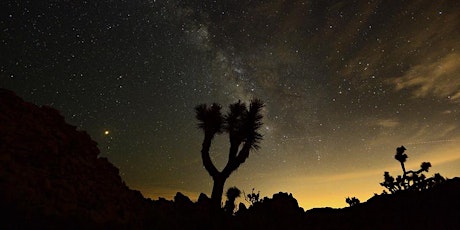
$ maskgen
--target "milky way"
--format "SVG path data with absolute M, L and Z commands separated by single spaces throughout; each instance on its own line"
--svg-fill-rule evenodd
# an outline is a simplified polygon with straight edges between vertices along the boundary
M 129 186 L 152 198 L 164 197 L 171 198 L 178 190 L 195 199 L 200 192 L 210 195 L 212 181 L 201 164 L 200 153 L 202 134 L 196 127 L 193 107 L 199 104 L 217 102 L 225 106 L 239 100 L 262 99 L 265 104 L 262 149 L 252 153 L 247 161 L 228 180 L 226 186 L 236 186 L 248 193 L 254 187 L 265 197 L 279 191 L 292 192 L 304 209 L 319 206 L 345 207 L 345 196 L 356 196 L 362 200 L 382 191 L 383 172 L 400 173 L 399 165 L 393 158 L 396 146 L 407 146 L 408 167 L 416 169 L 423 160 L 433 164 L 431 171 L 450 177 L 460 175 L 460 110 L 460 2 L 455 0 L 437 1 L 268 1 L 141 1 L 45 1 L 9 1 L 1 3 L 0 36 L 0 86 L 14 91 L 24 99 L 40 105 L 50 105 L 60 110 L 68 122 L 88 132 L 99 144 L 102 154 L 120 169 L 120 174 Z M 221 167 L 225 164 L 229 141 L 222 134 L 211 148 L 214 161 Z

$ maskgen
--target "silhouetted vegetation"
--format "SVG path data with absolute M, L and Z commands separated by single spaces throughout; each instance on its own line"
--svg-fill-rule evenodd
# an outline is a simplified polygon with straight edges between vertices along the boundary
M 354 197 L 351 198 L 349 197 L 346 198 L 346 203 L 349 204 L 350 207 L 360 204 L 360 200 L 358 198 Z
M 195 107 L 196 117 L 199 122 L 198 127 L 204 131 L 204 139 L 202 145 L 201 155 L 204 167 L 212 178 L 214 182 L 211 197 L 212 202 L 215 208 L 220 208 L 225 181 L 249 156 L 250 150 L 260 148 L 259 144 L 262 139 L 261 135 L 258 131 L 262 124 L 262 118 L 261 111 L 264 105 L 261 100 L 255 99 L 250 102 L 249 107 L 240 101 L 229 105 L 229 110 L 226 115 L 222 115 L 220 105 L 215 103 L 210 106 L 202 104 Z M 230 145 L 228 159 L 227 163 L 223 170 L 219 171 L 211 160 L 209 151 L 213 140 L 216 134 L 224 133 L 228 133 Z
M 252 188 L 252 190 L 250 194 L 243 194 L 245 195 L 244 197 L 246 201 L 252 205 L 253 205 L 258 202 L 260 202 L 260 191 L 259 191 L 256 193 L 254 192 L 255 188 Z
M 406 148 L 403 146 L 400 147 L 396 148 L 396 152 L 395 159 L 400 162 L 403 171 L 403 175 L 399 175 L 395 178 L 388 173 L 390 172 L 384 172 L 384 181 L 379 184 L 386 188 L 389 192 L 393 194 L 399 191 L 405 190 L 409 190 L 420 191 L 429 189 L 436 185 L 446 180 L 437 172 L 433 177 L 427 178 L 422 172 L 428 172 L 431 166 L 431 162 L 422 162 L 419 170 L 414 171 L 412 170 L 406 171 L 405 164 L 404 164 L 409 156 L 405 152 Z
M 235 207 L 235 202 L 236 198 L 240 197 L 241 193 L 241 191 L 236 187 L 232 187 L 228 189 L 226 194 L 227 198 L 227 200 L 224 207 L 224 210 L 227 214 L 232 215 L 234 211 Z

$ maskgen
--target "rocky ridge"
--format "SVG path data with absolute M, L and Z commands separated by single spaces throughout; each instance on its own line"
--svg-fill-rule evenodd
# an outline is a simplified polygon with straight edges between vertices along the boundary
M 57 110 L 47 106 L 40 107 L 24 101 L 12 92 L 4 89 L 0 89 L 0 202 L 2 210 L 7 210 L 2 225 L 13 227 L 44 226 L 59 226 L 59 225 L 79 227 L 114 226 L 134 226 L 139 229 L 146 224 L 147 216 L 151 207 L 150 202 L 142 196 L 140 192 L 129 189 L 119 175 L 119 170 L 104 157 L 100 157 L 97 145 L 86 132 L 77 130 L 75 126 L 67 124 Z

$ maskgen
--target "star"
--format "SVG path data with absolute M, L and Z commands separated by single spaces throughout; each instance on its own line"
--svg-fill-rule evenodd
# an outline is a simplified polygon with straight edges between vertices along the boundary
M 202 137 L 196 126 L 194 106 L 203 103 L 220 103 L 225 111 L 230 103 L 258 98 L 265 102 L 261 148 L 246 161 L 231 178 L 233 185 L 247 191 L 255 187 L 266 197 L 281 190 L 296 193 L 300 204 L 305 208 L 311 208 L 315 199 L 323 206 L 345 207 L 344 196 L 377 193 L 384 172 L 398 166 L 393 160 L 394 148 L 403 144 L 409 149 L 418 148 L 410 155 L 432 163 L 437 172 L 449 177 L 459 176 L 460 104 L 460 36 L 459 32 L 460 4 L 455 1 L 399 1 L 398 5 L 385 1 L 366 1 L 349 8 L 345 0 L 329 1 L 241 1 L 237 4 L 220 3 L 200 4 L 195 1 L 116 1 L 76 1 L 83 3 L 68 4 L 64 1 L 43 0 L 2 5 L 0 49 L 0 87 L 14 91 L 26 101 L 55 108 L 64 116 L 67 122 L 85 131 L 98 143 L 101 153 L 123 172 L 122 177 L 131 188 L 140 190 L 144 196 L 157 199 L 160 191 L 172 191 L 165 198 L 173 198 L 176 192 L 184 192 L 193 199 L 203 192 L 210 196 L 212 181 L 202 167 L 200 155 Z M 319 177 L 344 187 L 357 188 L 346 194 L 337 193 L 333 199 L 322 195 L 327 193 Z M 211 157 L 219 164 L 225 161 L 227 142 L 216 138 Z M 298 174 L 294 183 L 287 183 L 287 175 Z M 360 177 L 345 178 L 337 175 L 348 172 Z

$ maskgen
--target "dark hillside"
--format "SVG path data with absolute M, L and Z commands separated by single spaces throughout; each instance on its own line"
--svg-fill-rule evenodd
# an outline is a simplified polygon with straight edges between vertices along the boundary
M 130 227 L 140 228 L 146 225 L 147 215 L 151 206 L 148 200 L 144 199 L 140 192 L 129 189 L 120 178 L 118 169 L 105 159 L 98 156 L 99 152 L 96 142 L 92 141 L 87 133 L 76 130 L 75 126 L 68 125 L 58 111 L 46 106 L 39 107 L 30 103 L 25 102 L 10 91 L 0 89 L 0 201 L 2 213 L 1 226 L 9 228 L 59 228 L 63 226 L 78 228 L 84 228 L 105 226 Z
M 427 191 L 405 191 L 395 194 L 376 195 L 364 203 L 352 207 L 341 209 L 315 209 L 307 211 L 305 221 L 311 229 L 460 229 L 460 178 L 453 178 Z

